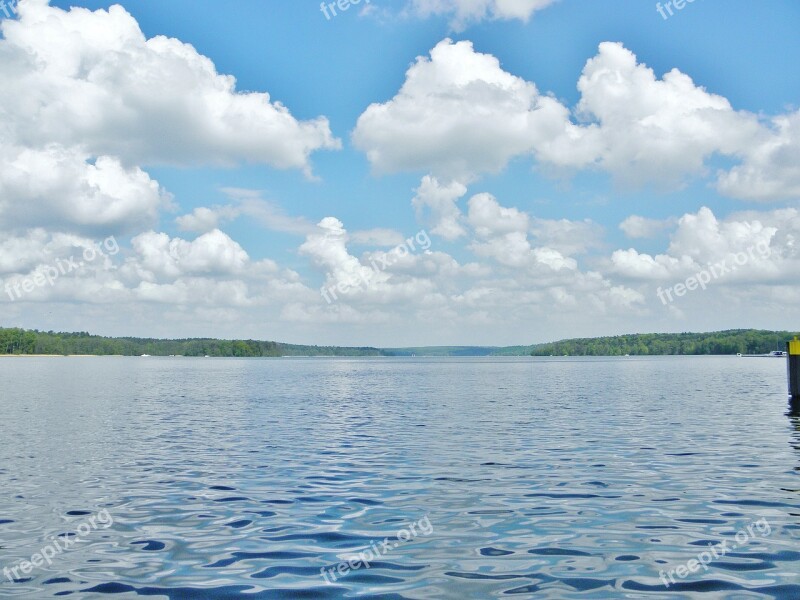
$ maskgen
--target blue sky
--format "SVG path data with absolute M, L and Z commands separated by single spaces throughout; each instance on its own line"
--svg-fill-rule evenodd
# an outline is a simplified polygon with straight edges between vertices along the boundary
M 317 2 L 137 0 L 107 12 L 114 3 L 24 0 L 3 24 L 0 75 L 4 80 L 0 145 L 7 168 L 0 172 L 2 324 L 118 335 L 251 337 L 305 343 L 361 345 L 522 344 L 574 336 L 744 327 L 798 328 L 790 297 L 797 294 L 800 252 L 800 80 L 794 74 L 800 61 L 800 5 L 790 0 L 764 2 L 696 0 L 664 20 L 654 2 L 553 0 L 373 0 L 326 19 Z M 121 251 L 39 285 L 37 273 L 111 235 Z M 683 294 L 664 294 L 705 271 L 714 281 Z M 750 258 L 718 277 L 708 267 L 738 255 Z M 396 249 L 419 232 L 427 247 Z

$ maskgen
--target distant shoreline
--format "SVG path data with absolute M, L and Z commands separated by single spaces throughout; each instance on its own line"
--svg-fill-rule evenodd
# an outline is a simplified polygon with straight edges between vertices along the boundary
M 98 357 L 124 357 L 124 355 L 113 355 L 109 354 L 105 355 L 89 354 L 69 354 L 65 355 L 59 354 L 0 354 L 0 358 L 75 358 Z
M 595 356 L 602 357 L 692 355 L 741 355 L 764 354 L 786 349 L 786 343 L 796 335 L 792 332 L 744 329 L 702 333 L 661 333 L 627 334 L 608 337 L 576 338 L 547 343 L 504 347 L 490 346 L 353 347 L 292 344 L 272 341 L 200 338 L 168 339 L 96 336 L 87 332 L 63 333 L 0 327 L 0 356 L 61 357 L 105 356 L 214 358 L 367 357 L 508 357 L 516 356 L 567 357 Z

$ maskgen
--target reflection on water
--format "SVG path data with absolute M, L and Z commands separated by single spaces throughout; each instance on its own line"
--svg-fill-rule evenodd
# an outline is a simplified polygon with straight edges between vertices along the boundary
M 492 597 L 581 598 L 800 598 L 800 416 L 785 416 L 785 371 L 779 361 L 676 357 L 609 359 L 345 359 L 223 360 L 165 359 L 0 359 L 0 490 L 0 569 L 18 566 L 56 540 L 71 546 L 14 582 L 2 576 L 1 597 L 161 598 L 488 598 Z M 658 574 L 680 566 L 759 520 L 768 521 L 770 534 L 757 536 L 667 588 Z M 114 519 L 110 527 L 97 526 L 83 536 L 78 528 L 103 510 Z M 375 556 L 357 566 L 347 564 L 368 550 Z M 430 535 L 410 531 L 429 518 Z

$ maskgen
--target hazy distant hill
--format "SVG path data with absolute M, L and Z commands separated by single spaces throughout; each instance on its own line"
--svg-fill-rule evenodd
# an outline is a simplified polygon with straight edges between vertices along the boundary
M 502 349 L 493 347 L 461 346 L 433 346 L 429 347 L 393 348 L 383 349 L 392 356 L 426 356 L 430 357 L 465 356 L 487 356 L 494 355 Z

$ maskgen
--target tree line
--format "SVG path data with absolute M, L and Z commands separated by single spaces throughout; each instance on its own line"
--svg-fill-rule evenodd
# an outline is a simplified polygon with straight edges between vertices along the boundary
M 785 331 L 772 331 L 747 329 L 705 333 L 651 334 L 637 334 L 608 337 L 573 339 L 538 345 L 534 346 L 530 354 L 534 356 L 598 356 L 651 355 L 713 355 L 764 354 L 777 350 L 785 350 L 785 342 L 792 339 L 796 333 Z
M 503 348 L 468 347 L 404 348 L 381 349 L 370 347 L 354 347 L 318 346 L 286 344 L 272 341 L 242 340 L 224 340 L 207 338 L 170 340 L 132 337 L 114 338 L 92 335 L 86 332 L 68 333 L 47 332 L 14 328 L 0 328 L 0 354 L 89 355 L 157 356 L 222 357 L 341 356 L 510 356 L 565 356 L 684 355 L 705 355 L 762 354 L 785 349 L 785 342 L 796 335 L 788 331 L 735 330 L 707 333 L 651 334 L 637 334 L 609 337 L 573 339 L 531 346 L 518 346 Z
M 166 340 L 147 338 L 114 338 L 92 335 L 86 332 L 66 333 L 46 332 L 13 328 L 0 328 L 0 354 L 90 355 L 109 355 L 138 356 L 146 354 L 151 356 L 228 357 L 332 356 L 380 356 L 386 354 L 374 347 L 349 348 L 284 344 L 271 341 L 203 339 L 188 339 Z

